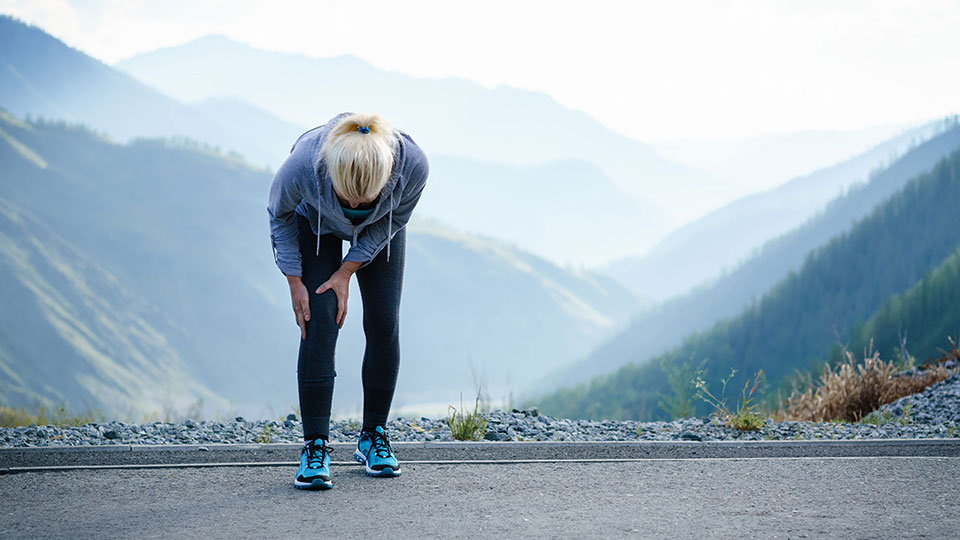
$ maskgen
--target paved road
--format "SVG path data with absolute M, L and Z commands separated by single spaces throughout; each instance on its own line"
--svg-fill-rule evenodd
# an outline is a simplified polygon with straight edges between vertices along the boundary
M 295 467 L 282 466 L 85 470 L 25 472 L 0 476 L 0 535 L 11 538 L 60 537 L 141 538 L 161 537 L 244 538 L 610 538 L 633 537 L 692 538 L 960 538 L 960 457 L 849 457 L 845 458 L 786 458 L 647 460 L 625 462 L 474 464 L 405 464 L 402 478 L 369 479 L 356 464 L 334 466 L 335 489 L 325 492 L 301 492 L 291 486 Z

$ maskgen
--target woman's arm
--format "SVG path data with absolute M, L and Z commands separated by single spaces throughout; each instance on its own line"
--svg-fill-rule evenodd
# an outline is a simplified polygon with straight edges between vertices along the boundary
M 291 154 L 278 169 L 272 182 L 269 192 L 267 210 L 270 217 L 270 228 L 271 240 L 276 264 L 282 273 L 288 276 L 301 276 L 302 272 L 295 210 L 303 198 L 297 180 L 297 169 L 296 164 L 298 153 Z

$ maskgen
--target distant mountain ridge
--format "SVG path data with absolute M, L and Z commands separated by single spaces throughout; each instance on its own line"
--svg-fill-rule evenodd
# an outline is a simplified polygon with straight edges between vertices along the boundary
M 27 115 L 86 124 L 122 142 L 138 137 L 185 136 L 241 153 L 253 163 L 264 165 L 276 154 L 261 146 L 256 137 L 233 131 L 210 118 L 200 110 L 180 103 L 120 72 L 66 45 L 41 30 L 4 15 L 0 16 L 0 105 L 19 118 Z
M 627 257 L 602 266 L 597 269 L 618 280 L 640 295 L 662 300 L 681 294 L 733 270 L 736 265 L 745 261 L 766 242 L 797 227 L 822 209 L 828 202 L 859 183 L 867 183 L 869 175 L 881 169 L 910 149 L 951 127 L 953 121 L 948 119 L 934 122 L 909 130 L 874 147 L 868 151 L 837 164 L 794 179 L 776 188 L 743 197 L 669 233 L 644 255 Z
M 497 162 L 497 155 L 487 155 L 483 160 L 444 155 L 431 151 L 429 155 L 440 166 L 433 173 L 430 187 L 417 213 L 442 219 L 459 229 L 480 233 L 517 244 L 562 265 L 593 265 L 636 252 L 670 228 L 670 217 L 650 202 L 634 198 L 612 183 L 601 169 L 582 160 L 567 160 L 529 165 L 513 165 Z M 0 27 L 11 31 L 0 37 L 0 62 L 7 62 L 7 75 L 16 74 L 18 83 L 0 88 L 0 107 L 5 101 L 19 104 L 15 114 L 51 117 L 84 123 L 121 142 L 139 136 L 184 136 L 227 152 L 237 150 L 248 163 L 277 166 L 285 159 L 294 140 L 314 122 L 326 122 L 304 113 L 301 125 L 283 120 L 263 108 L 234 97 L 211 97 L 186 106 L 67 46 L 47 34 L 9 18 L 0 18 Z M 607 234 L 595 249 L 592 244 L 599 226 L 610 230 L 617 218 L 633 240 L 628 243 L 617 242 Z M 582 220 L 572 220 L 542 203 L 546 200 L 585 215 Z M 351 61 L 332 61 L 335 71 L 357 64 Z M 89 89 L 82 96 L 65 89 L 79 86 Z M 471 199 L 455 192 L 455 188 L 469 188 Z M 404 126 L 422 146 L 422 134 Z M 495 220 L 484 205 L 499 209 Z M 584 202 L 598 208 L 577 207 Z
M 379 111 L 407 131 L 432 155 L 445 155 L 524 166 L 559 160 L 578 159 L 599 166 L 616 185 L 638 199 L 656 204 L 662 212 L 682 220 L 702 213 L 716 204 L 711 175 L 665 160 L 650 146 L 612 132 L 583 112 L 566 109 L 544 94 L 500 86 L 490 90 L 464 79 L 419 79 L 399 73 L 379 70 L 352 56 L 319 59 L 257 49 L 221 36 L 207 36 L 185 44 L 140 54 L 114 65 L 175 98 L 188 102 L 222 96 L 224 92 L 264 109 L 289 122 L 321 122 L 344 110 Z M 641 251 L 648 243 L 640 243 Z
M 696 168 L 709 171 L 735 184 L 747 192 L 762 192 L 789 181 L 832 166 L 869 151 L 873 148 L 933 120 L 928 121 L 878 125 L 855 129 L 819 129 L 780 134 L 763 134 L 735 140 L 656 141 L 653 145 L 664 156 Z

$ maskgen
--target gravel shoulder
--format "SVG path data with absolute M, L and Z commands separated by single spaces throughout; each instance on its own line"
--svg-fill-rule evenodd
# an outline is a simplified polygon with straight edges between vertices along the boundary
M 667 422 L 595 421 L 555 418 L 540 413 L 536 408 L 507 411 L 498 410 L 486 413 L 487 427 L 481 438 L 485 442 L 525 441 L 581 442 L 590 441 L 681 441 L 854 440 L 960 438 L 960 373 L 919 393 L 903 398 L 876 411 L 877 423 L 766 422 L 759 431 L 740 431 L 726 427 L 709 418 L 687 418 Z M 156 422 L 140 424 L 118 422 L 92 423 L 77 427 L 31 426 L 0 429 L 0 448 L 64 446 L 118 445 L 224 444 L 289 443 L 302 441 L 302 425 L 295 414 L 282 419 L 251 421 L 241 418 L 217 421 Z M 445 420 L 422 417 L 392 419 L 386 426 L 391 442 L 434 442 L 455 441 Z M 361 425 L 355 421 L 336 421 L 331 423 L 330 442 L 356 442 Z

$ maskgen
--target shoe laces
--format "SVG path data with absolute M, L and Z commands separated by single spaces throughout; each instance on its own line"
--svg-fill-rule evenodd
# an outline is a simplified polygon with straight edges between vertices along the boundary
M 318 468 L 323 466 L 325 458 L 333 453 L 333 448 L 328 446 L 325 444 L 320 445 L 316 444 L 316 440 L 312 440 L 304 445 L 304 450 L 307 454 L 307 466 L 310 468 Z
M 389 441 L 386 436 L 386 435 L 377 431 L 372 431 L 370 435 L 374 450 L 377 456 L 381 458 L 387 458 L 392 454 L 392 450 Z

